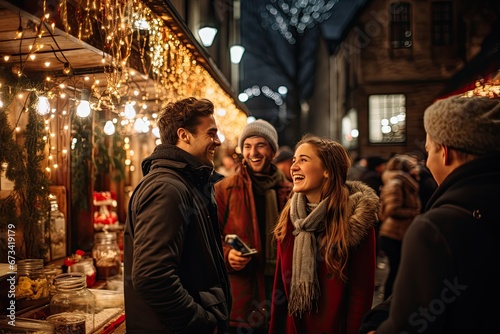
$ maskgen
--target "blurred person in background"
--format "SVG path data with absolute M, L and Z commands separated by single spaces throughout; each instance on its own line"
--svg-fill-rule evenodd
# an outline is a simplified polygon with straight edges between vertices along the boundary
M 217 172 L 224 176 L 228 176 L 234 174 L 236 171 L 238 164 L 231 155 L 226 155 L 222 157 L 221 161 L 221 165 L 217 168 Z
M 402 241 L 405 233 L 412 221 L 420 212 L 421 204 L 419 196 L 420 165 L 416 159 L 407 155 L 395 155 L 388 162 L 382 176 L 383 185 L 381 189 L 380 201 L 381 205 L 379 215 L 379 219 L 382 221 L 379 234 L 380 249 L 384 252 L 388 259 L 389 263 L 389 270 L 384 287 L 384 299 L 388 298 L 392 293 L 392 289 L 395 277 L 399 266 Z
M 277 168 L 281 170 L 289 181 L 291 182 L 292 181 L 291 177 L 290 168 L 292 164 L 293 155 L 293 151 L 290 147 L 285 145 L 279 148 L 273 161 Z
M 363 174 L 366 172 L 367 168 L 367 162 L 366 158 L 358 157 L 356 157 L 353 161 L 353 162 L 348 172 L 347 180 L 361 180 Z
M 366 159 L 366 170 L 362 174 L 360 180 L 372 188 L 379 197 L 380 195 L 380 189 L 383 183 L 382 182 L 381 176 L 384 171 L 387 160 L 379 156 L 371 156 Z

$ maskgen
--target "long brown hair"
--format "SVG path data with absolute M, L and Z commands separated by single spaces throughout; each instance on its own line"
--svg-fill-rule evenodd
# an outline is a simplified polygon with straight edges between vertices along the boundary
M 316 152 L 329 176 L 325 181 L 322 187 L 320 201 L 328 197 L 328 206 L 325 225 L 318 237 L 318 249 L 321 256 L 325 260 L 328 271 L 331 275 L 338 275 L 344 282 L 347 278 L 344 272 L 348 259 L 347 229 L 349 208 L 349 191 L 346 185 L 347 173 L 351 163 L 347 152 L 343 146 L 339 143 L 330 139 L 323 138 L 309 134 L 305 134 L 295 147 L 295 151 L 301 144 L 310 144 Z M 288 201 L 281 214 L 274 230 L 274 236 L 279 242 L 283 240 L 286 235 L 290 209 L 290 201 Z

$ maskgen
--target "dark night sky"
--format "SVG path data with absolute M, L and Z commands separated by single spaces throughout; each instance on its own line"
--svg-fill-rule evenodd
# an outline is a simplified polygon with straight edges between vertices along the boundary
M 269 4 L 276 8 L 277 4 L 285 2 L 289 4 L 293 1 L 275 0 L 241 0 L 241 41 L 246 50 L 241 64 L 242 68 L 240 79 L 240 92 L 255 85 L 259 87 L 267 86 L 273 91 L 277 91 L 279 86 L 285 86 L 289 89 L 286 98 L 288 120 L 278 117 L 279 108 L 272 99 L 261 95 L 249 99 L 246 104 L 255 118 L 263 118 L 269 121 L 277 128 L 279 132 L 283 132 L 298 112 L 300 101 L 309 98 L 313 91 L 316 53 L 320 36 L 327 41 L 329 51 L 333 52 L 340 41 L 349 25 L 361 6 L 365 4 L 367 0 L 338 0 L 327 13 L 328 19 L 321 22 L 315 21 L 305 29 L 303 33 L 298 33 L 296 28 L 288 26 L 296 42 L 291 45 L 279 31 L 272 29 L 272 25 L 276 23 L 275 17 L 270 15 Z M 280 11 L 286 21 L 290 17 Z M 322 3 L 329 3 L 325 0 Z

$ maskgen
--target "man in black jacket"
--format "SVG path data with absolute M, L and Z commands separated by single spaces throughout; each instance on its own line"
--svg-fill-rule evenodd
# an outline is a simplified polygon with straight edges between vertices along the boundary
M 403 242 L 401 264 L 397 275 L 391 300 L 378 306 L 367 315 L 360 333 L 494 333 L 498 332 L 498 315 L 500 311 L 500 288 L 500 268 L 498 261 L 500 254 L 498 243 L 500 236 L 500 100 L 481 97 L 467 98 L 456 96 L 435 102 L 427 109 L 424 116 L 424 124 L 427 134 L 426 149 L 428 153 L 427 165 L 439 186 L 429 201 L 426 212 L 415 218 L 406 233 Z M 377 327 L 378 323 L 389 305 L 388 318 Z
M 222 254 L 221 236 L 218 226 L 217 212 L 213 189 L 214 178 L 213 163 L 215 150 L 221 143 L 217 134 L 218 130 L 213 116 L 214 108 L 213 103 L 205 99 L 187 98 L 174 103 L 169 103 L 158 119 L 162 144 L 157 146 L 151 156 L 145 159 L 142 164 L 143 178 L 135 189 L 129 204 L 125 235 L 125 305 L 127 333 L 223 333 L 227 331 L 231 300 L 230 288 Z

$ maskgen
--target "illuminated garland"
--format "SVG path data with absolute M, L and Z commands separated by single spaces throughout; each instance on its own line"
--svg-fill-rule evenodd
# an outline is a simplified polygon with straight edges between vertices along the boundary
M 211 99 L 216 107 L 216 118 L 220 131 L 220 136 L 225 138 L 227 145 L 236 145 L 238 137 L 246 123 L 246 115 L 237 108 L 231 96 L 225 92 L 204 67 L 199 64 L 188 47 L 179 40 L 169 27 L 145 5 L 136 0 L 108 0 L 103 1 L 83 0 L 77 2 L 77 14 L 79 37 L 83 39 L 90 37 L 95 31 L 92 20 L 99 22 L 100 32 L 109 43 L 104 44 L 103 66 L 107 76 L 104 90 L 99 89 L 101 83 L 94 77 L 74 76 L 70 64 L 65 64 L 67 76 L 59 77 L 48 75 L 43 86 L 34 89 L 33 94 L 47 97 L 51 114 L 45 116 L 46 129 L 49 134 L 47 140 L 47 162 L 45 169 L 48 173 L 62 166 L 68 165 L 67 148 L 60 143 L 67 143 L 70 139 L 71 122 L 70 113 L 79 103 L 80 95 L 76 89 L 88 87 L 92 90 L 92 101 L 91 106 L 97 110 L 107 109 L 118 113 L 118 124 L 123 124 L 121 135 L 130 135 L 134 128 L 134 121 L 123 117 L 123 103 L 132 102 L 135 106 L 138 117 L 151 124 L 150 128 L 155 126 L 155 113 L 170 101 L 189 96 Z M 38 51 L 45 49 L 39 37 L 48 33 L 46 26 L 55 27 L 55 20 L 46 13 L 44 1 L 44 13 L 36 29 L 36 33 L 30 53 L 18 68 L 11 70 L 20 78 L 24 78 L 23 63 L 29 59 L 34 60 Z M 154 83 L 155 93 L 151 96 L 134 82 L 135 76 L 141 75 L 128 65 L 133 43 L 140 55 L 141 72 L 149 74 Z M 67 1 L 60 0 L 57 18 L 69 32 L 70 28 L 67 21 Z M 18 83 L 10 87 L 15 91 L 22 91 L 26 88 Z M 25 30 L 21 38 L 32 38 L 33 31 Z M 22 130 L 16 124 L 16 132 Z M 50 64 L 46 63 L 50 74 Z M 24 97 L 18 97 L 20 103 Z
M 14 182 L 14 188 L 8 197 L 0 200 L 0 230 L 2 230 L 2 236 L 8 235 L 4 231 L 9 224 L 13 224 L 17 233 L 23 233 L 22 248 L 14 252 L 18 258 L 44 258 L 47 248 L 47 244 L 44 239 L 49 226 L 42 222 L 48 222 L 49 203 L 48 188 L 50 181 L 41 167 L 45 157 L 45 149 L 47 145 L 47 132 L 43 121 L 35 111 L 37 98 L 34 92 L 40 88 L 24 78 L 19 79 L 12 76 L 12 72 L 1 70 L 0 75 L 4 82 L 0 86 L 3 106 L 0 110 L 0 162 L 3 169 L 6 163 L 6 177 Z M 27 122 L 24 134 L 24 143 L 20 146 L 13 138 L 14 130 L 10 127 L 5 110 L 15 103 L 19 103 L 15 98 L 21 94 L 25 95 L 18 119 L 27 114 Z M 8 253 L 3 248 L 8 246 L 5 240 L 1 240 L 2 255 L 0 259 Z M 18 86 L 26 87 L 23 92 L 18 91 L 11 88 L 16 82 Z
M 489 80 L 479 80 L 475 82 L 475 88 L 465 93 L 464 96 L 469 97 L 478 96 L 483 97 L 496 98 L 500 98 L 500 79 L 493 79 Z M 500 77 L 500 71 L 498 75 Z

